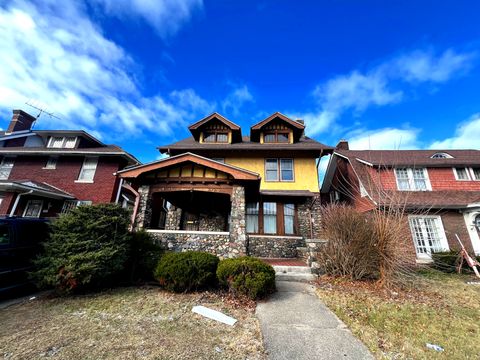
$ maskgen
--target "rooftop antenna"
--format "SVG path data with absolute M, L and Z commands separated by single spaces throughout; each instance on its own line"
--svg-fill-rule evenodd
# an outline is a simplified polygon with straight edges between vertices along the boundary
M 61 120 L 61 118 L 53 114 L 55 113 L 48 111 L 46 105 L 41 103 L 41 102 L 33 100 L 28 100 L 25 104 L 39 111 L 39 112 L 35 118 L 35 122 L 42 114 L 46 114 L 52 118 L 57 118 L 55 119 Z M 35 124 L 32 124 L 32 129 L 34 125 Z

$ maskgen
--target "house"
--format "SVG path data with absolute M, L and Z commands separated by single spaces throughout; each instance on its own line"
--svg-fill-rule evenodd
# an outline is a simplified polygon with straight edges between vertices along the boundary
M 408 245 L 415 251 L 417 261 L 428 260 L 433 252 L 460 248 L 455 234 L 459 236 L 469 252 L 480 255 L 480 150 L 349 150 L 348 142 L 342 140 L 337 146 L 330 160 L 321 189 L 322 195 L 332 202 L 339 201 L 349 203 L 361 211 L 367 211 L 379 207 L 400 206 L 408 212 L 408 224 L 412 238 Z
M 54 217 L 80 204 L 90 204 L 116 202 L 121 196 L 120 180 L 113 174 L 128 165 L 138 164 L 137 159 L 117 146 L 104 144 L 83 130 L 38 130 L 32 128 L 37 118 L 21 110 L 14 110 L 12 119 L 7 130 L 0 132 L 0 216 L 41 217 Z
M 118 171 L 117 174 L 131 190 L 137 200 L 134 207 L 135 227 L 147 229 L 159 243 L 171 250 L 201 250 L 211 252 L 223 257 L 229 257 L 245 254 L 259 257 L 282 258 L 292 258 L 298 256 L 297 249 L 305 245 L 305 239 L 318 237 L 320 229 L 320 193 L 318 177 L 318 164 L 321 157 L 332 152 L 333 149 L 305 136 L 305 126 L 301 120 L 293 120 L 277 112 L 249 128 L 249 136 L 243 136 L 241 127 L 216 112 L 189 126 L 190 137 L 172 144 L 158 147 L 160 153 L 168 155 L 164 159 Z

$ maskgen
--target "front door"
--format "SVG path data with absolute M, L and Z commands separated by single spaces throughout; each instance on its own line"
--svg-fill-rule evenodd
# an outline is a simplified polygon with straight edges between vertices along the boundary
M 199 229 L 199 215 L 197 214 L 185 211 L 183 214 L 183 217 L 182 230 L 193 231 L 198 231 Z

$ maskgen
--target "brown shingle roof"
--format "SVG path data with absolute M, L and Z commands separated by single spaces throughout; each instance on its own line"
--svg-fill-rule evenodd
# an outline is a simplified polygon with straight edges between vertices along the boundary
M 335 152 L 350 158 L 360 159 L 375 166 L 421 166 L 444 167 L 449 167 L 463 165 L 480 165 L 480 150 L 335 150 Z M 454 157 L 445 159 L 439 158 L 431 159 L 430 157 L 437 153 L 446 153 Z
M 334 149 L 310 138 L 306 137 L 301 138 L 298 142 L 291 144 L 280 143 L 276 144 L 274 143 L 262 144 L 258 142 L 251 142 L 249 136 L 244 136 L 242 142 L 229 144 L 211 143 L 199 143 L 192 137 L 187 138 L 172 144 L 158 147 L 161 152 L 164 153 L 171 149 L 172 150 L 192 151 L 199 150 L 218 150 L 227 151 L 232 150 L 236 151 L 241 150 L 279 150 L 302 151 L 306 150 L 315 151 L 322 151 L 325 153 L 331 153 Z

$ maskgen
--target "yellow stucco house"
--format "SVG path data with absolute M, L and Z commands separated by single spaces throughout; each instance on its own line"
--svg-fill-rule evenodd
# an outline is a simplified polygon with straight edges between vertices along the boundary
M 164 159 L 120 171 L 116 174 L 122 179 L 124 189 L 131 192 L 135 228 L 146 228 L 160 244 L 171 250 L 202 250 L 211 252 L 223 257 L 230 257 L 245 254 L 268 258 L 293 258 L 298 256 L 298 248 L 305 246 L 305 240 L 318 237 L 320 226 L 320 197 L 318 173 L 318 165 L 321 157 L 331 153 L 333 149 L 305 136 L 304 121 L 291 119 L 277 112 L 251 127 L 248 136 L 243 136 L 241 127 L 216 112 L 189 126 L 192 136 L 172 144 L 158 147 L 160 152 L 168 156 Z

